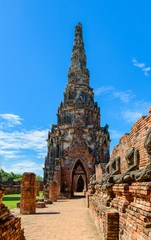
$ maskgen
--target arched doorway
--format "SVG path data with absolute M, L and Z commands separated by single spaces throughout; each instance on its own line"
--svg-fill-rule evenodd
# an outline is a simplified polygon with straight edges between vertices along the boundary
M 74 193 L 75 192 L 82 192 L 86 186 L 87 189 L 87 176 L 86 171 L 82 162 L 80 158 L 78 158 L 75 162 L 74 167 L 73 165 L 72 175 L 72 179 L 71 194 L 73 197 Z
M 84 181 L 82 177 L 81 178 L 81 174 L 77 182 L 77 192 L 83 192 L 84 188 Z

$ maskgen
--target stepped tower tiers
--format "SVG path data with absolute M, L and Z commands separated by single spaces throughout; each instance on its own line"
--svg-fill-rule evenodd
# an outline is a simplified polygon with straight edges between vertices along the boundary
M 100 109 L 98 106 L 97 102 L 94 102 L 94 95 L 93 90 L 89 85 L 90 78 L 88 69 L 86 67 L 86 57 L 84 47 L 82 32 L 82 26 L 80 22 L 75 28 L 75 35 L 73 49 L 71 59 L 71 66 L 68 73 L 68 82 L 64 94 L 64 101 L 60 103 L 60 107 L 58 108 L 57 121 L 58 119 L 57 125 L 52 125 L 51 132 L 48 133 L 48 151 L 46 159 L 45 157 L 44 178 L 44 184 L 48 186 L 53 181 L 57 182 L 58 186 L 58 193 L 66 193 L 69 197 L 72 196 L 74 191 L 80 191 L 87 187 L 90 181 L 90 177 L 94 174 L 95 166 L 96 164 L 101 163 L 102 171 L 103 173 L 106 164 L 109 160 L 109 151 L 110 139 L 107 127 L 100 127 Z

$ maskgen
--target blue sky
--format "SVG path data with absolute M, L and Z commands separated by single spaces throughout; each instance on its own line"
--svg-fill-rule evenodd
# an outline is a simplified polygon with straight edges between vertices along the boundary
M 111 134 L 111 151 L 118 142 L 120 137 L 125 133 L 129 132 L 133 124 L 140 116 L 148 114 L 149 107 L 151 106 L 151 34 L 151 0 L 131 0 L 123 1 L 119 0 L 97 1 L 89 1 L 71 0 L 57 1 L 46 0 L 42 1 L 34 0 L 30 1 L 8 0 L 6 1 L 0 1 L 0 116 L 0 161 L 1 167 L 7 171 L 13 171 L 17 173 L 21 173 L 25 171 L 31 171 L 41 175 L 43 174 L 42 169 L 46 152 L 46 144 L 47 132 L 57 120 L 56 115 L 58 106 L 63 98 L 63 93 L 68 80 L 67 77 L 71 56 L 74 37 L 74 29 L 75 25 L 81 22 L 83 26 L 83 34 L 85 47 L 87 58 L 87 66 L 90 72 L 90 84 L 95 93 L 95 100 L 99 103 L 101 114 L 101 125 L 109 124 L 109 130 Z

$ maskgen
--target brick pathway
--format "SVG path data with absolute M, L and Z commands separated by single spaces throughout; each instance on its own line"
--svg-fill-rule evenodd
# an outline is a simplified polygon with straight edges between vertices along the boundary
M 16 215 L 21 217 L 21 222 L 25 232 L 25 236 L 27 240 L 99 240 L 103 239 L 99 234 L 97 229 L 91 218 L 88 208 L 86 209 L 85 198 L 74 198 L 76 199 L 59 200 L 51 205 L 47 205 L 47 208 L 37 209 L 37 214 L 27 215 L 20 215 L 19 209 L 13 209 L 12 212 Z

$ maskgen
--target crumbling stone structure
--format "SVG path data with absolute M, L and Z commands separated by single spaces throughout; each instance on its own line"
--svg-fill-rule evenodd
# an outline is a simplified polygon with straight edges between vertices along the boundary
M 2 205 L 2 200 L 5 193 L 6 192 L 2 186 L 1 184 L 0 187 L 0 239 L 5 240 L 11 239 L 12 240 L 25 240 L 24 233 L 24 229 L 21 228 L 21 218 L 18 218 L 14 216 L 11 214 L 9 209 L 3 204 Z
M 20 213 L 23 214 L 32 214 L 36 212 L 36 174 L 32 173 L 25 172 L 22 177 L 21 186 L 21 194 L 20 209 Z
M 36 185 L 36 196 L 39 196 L 40 194 L 40 184 L 37 180 Z
M 109 239 L 132 240 L 147 240 L 151 239 L 151 110 L 149 110 L 149 115 L 141 117 L 132 127 L 130 134 L 125 134 L 120 140 L 118 145 L 114 147 L 110 160 L 106 167 L 106 171 L 100 179 L 92 179 L 87 194 L 87 204 L 100 230 L 103 234 L 105 240 Z M 97 174 L 95 175 L 99 176 L 99 169 L 97 166 L 96 170 Z
M 6 182 L 1 181 L 1 183 L 3 186 L 6 192 L 6 194 L 17 194 L 21 193 L 21 181 L 4 181 Z
M 105 170 L 105 166 L 109 160 L 109 151 L 110 139 L 108 131 L 108 126 L 102 127 L 100 125 L 100 109 L 94 99 L 93 89 L 89 85 L 90 75 L 89 77 L 89 72 L 86 66 L 86 57 L 84 47 L 82 32 L 82 26 L 80 22 L 75 28 L 75 36 L 72 55 L 71 58 L 71 66 L 68 73 L 68 82 L 64 94 L 64 102 L 61 101 L 57 116 L 57 125 L 52 125 L 51 132 L 48 133 L 48 153 L 45 159 L 44 174 L 45 196 L 48 198 L 50 186 L 54 181 L 58 184 L 57 188 L 58 190 L 57 194 L 62 193 L 68 197 L 72 196 L 74 191 L 81 191 L 85 188 L 86 190 L 90 181 L 90 177 L 94 174 L 96 164 L 99 163 L 103 174 Z
M 6 194 L 20 194 L 21 192 L 21 185 L 3 185 L 4 189 L 6 190 Z

